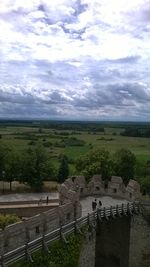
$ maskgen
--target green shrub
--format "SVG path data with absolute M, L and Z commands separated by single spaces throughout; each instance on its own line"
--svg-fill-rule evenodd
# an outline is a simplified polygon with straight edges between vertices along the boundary
M 20 219 L 15 215 L 6 215 L 0 214 L 0 228 L 3 229 L 7 226 L 16 222 L 20 221 Z
M 21 261 L 17 263 L 12 265 L 12 267 L 77 267 L 79 259 L 81 247 L 83 241 L 83 237 L 80 236 L 82 235 L 76 234 L 72 234 L 67 237 L 67 240 L 70 242 L 66 244 L 60 240 L 53 242 L 49 248 L 50 252 L 48 253 L 41 251 L 35 252 L 32 256 L 34 262 L 32 263 L 25 261 Z

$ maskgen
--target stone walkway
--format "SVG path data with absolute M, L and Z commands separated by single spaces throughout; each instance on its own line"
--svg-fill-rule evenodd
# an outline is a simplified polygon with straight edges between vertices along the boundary
M 102 197 L 96 197 L 97 201 L 97 204 L 100 199 L 102 203 L 102 207 L 108 207 L 118 205 L 116 204 L 128 203 L 128 201 L 124 199 L 120 199 L 114 198 L 107 196 L 102 196 L 104 197 L 100 196 Z M 82 211 L 82 216 L 86 216 L 88 213 L 92 212 L 92 201 L 95 200 L 95 197 L 88 196 L 90 197 L 87 197 L 83 199 L 81 199 Z
M 8 194 L 0 195 L 0 202 L 4 202 L 19 201 L 17 202 L 22 201 L 35 201 L 33 200 L 37 201 L 41 199 L 44 200 L 46 200 L 47 195 L 49 199 L 57 200 L 59 198 L 59 194 L 56 192 L 49 192 L 47 193 L 24 193 Z
M 49 203 L 49 206 L 54 205 L 55 202 L 58 203 L 59 194 L 56 192 L 51 192 L 47 193 L 20 193 L 12 194 L 0 195 L 0 203 L 3 202 L 10 202 L 10 206 L 11 206 L 11 202 L 15 201 L 16 203 L 18 200 L 18 205 L 20 201 L 39 201 L 40 199 L 44 201 L 46 200 L 46 199 L 48 195 L 48 198 L 54 201 L 53 204 Z M 112 205 L 113 206 L 119 204 L 126 203 L 129 201 L 122 199 L 118 199 L 107 196 L 106 196 L 97 197 L 97 204 L 100 199 L 102 203 L 102 207 L 108 207 Z M 91 212 L 92 212 L 92 201 L 96 198 L 94 197 L 90 196 L 83 199 L 81 199 L 82 211 L 82 216 L 84 216 Z M 27 204 L 22 205 L 25 207 L 26 205 Z M 47 205 L 45 204 L 43 203 L 43 205 Z M 34 207 L 34 204 L 30 204 L 33 205 Z M 35 206 L 37 205 L 36 203 Z

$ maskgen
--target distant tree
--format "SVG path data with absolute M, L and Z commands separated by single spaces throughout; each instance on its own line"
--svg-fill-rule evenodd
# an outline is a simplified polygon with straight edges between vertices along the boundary
M 7 147 L 5 145 L 1 144 L 0 145 L 0 178 L 2 181 L 3 177 L 3 173 L 5 166 L 5 162 Z
M 17 180 L 20 174 L 20 156 L 18 152 L 13 148 L 11 150 L 7 151 L 7 153 L 5 157 L 5 165 L 4 169 L 5 173 L 5 178 L 4 176 L 5 181 L 9 182 L 10 184 L 10 192 L 12 189 L 12 182 L 15 180 Z
M 126 149 L 121 149 L 117 151 L 116 152 L 113 156 L 113 162 L 114 170 L 114 174 L 122 177 L 125 185 L 129 182 L 129 180 L 134 178 L 135 173 L 136 159 L 135 155 L 130 150 Z
M 76 170 L 84 175 L 87 180 L 88 180 L 95 174 L 101 174 L 103 179 L 106 180 L 107 180 L 111 177 L 112 171 L 112 161 L 110 155 L 108 151 L 104 149 L 99 149 L 95 150 L 90 150 L 86 155 L 79 157 L 76 161 Z
M 150 197 L 150 176 L 146 176 L 144 177 L 138 177 L 138 179 L 137 179 L 141 186 L 141 190 L 144 195 L 149 194 Z
M 42 127 L 41 126 L 38 130 L 39 133 L 42 133 L 43 131 Z
M 69 175 L 69 167 L 68 162 L 66 156 L 62 156 L 60 160 L 60 164 L 58 172 L 58 181 L 59 183 L 63 183 L 65 179 L 67 179 Z
M 27 149 L 24 153 L 23 157 L 22 158 L 22 163 L 21 170 L 22 168 L 20 180 L 29 184 L 33 190 L 37 191 L 41 191 L 44 179 L 45 180 L 49 180 L 49 177 L 54 175 L 54 168 L 51 163 L 50 160 L 50 159 L 46 150 L 41 144 L 38 144 L 36 147 Z

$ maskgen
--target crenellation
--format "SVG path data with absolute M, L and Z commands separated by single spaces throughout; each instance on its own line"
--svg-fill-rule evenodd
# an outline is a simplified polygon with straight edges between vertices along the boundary
M 1 255 L 37 238 L 60 227 L 60 226 L 68 223 L 80 217 L 81 217 L 82 208 L 81 207 L 80 198 L 85 196 L 92 195 L 107 195 L 115 197 L 124 198 L 131 200 L 136 199 L 140 197 L 140 187 L 136 181 L 130 180 L 129 184 L 125 188 L 121 177 L 113 176 L 108 184 L 108 188 L 106 189 L 103 181 L 100 175 L 94 175 L 92 178 L 90 183 L 86 183 L 84 176 L 79 176 L 72 178 L 67 179 L 63 184 L 59 186 L 59 192 L 60 204 L 57 208 L 47 210 L 43 212 L 39 209 L 40 213 L 32 217 L 27 218 L 20 222 L 6 227 L 5 230 L 0 230 L 0 253 Z
M 76 188 L 77 193 L 78 192 L 80 197 L 83 197 L 88 195 L 89 194 L 87 184 L 84 176 L 77 176 L 73 179 L 75 180 L 73 181 Z
M 102 180 L 101 175 L 94 175 L 91 180 L 88 184 L 88 190 L 90 194 L 96 195 L 99 194 L 97 195 L 101 195 L 105 194 L 105 190 L 104 183 Z
M 126 190 L 125 186 L 121 177 L 113 176 L 112 176 L 110 181 L 108 183 L 108 191 L 107 191 L 109 195 L 121 197 L 125 198 L 125 195 L 124 195 L 126 191 Z
M 74 190 L 74 196 L 78 198 L 81 197 L 89 196 L 94 195 L 110 195 L 108 196 L 123 198 L 132 201 L 140 199 L 141 195 L 140 190 L 140 186 L 137 181 L 133 180 L 130 180 L 127 186 L 125 186 L 121 177 L 116 176 L 112 176 L 110 182 L 109 180 L 107 188 L 105 188 L 104 182 L 101 177 L 101 175 L 94 175 L 91 179 L 89 183 L 87 183 L 84 177 L 85 176 L 78 176 L 71 179 L 71 178 L 66 182 L 60 186 L 60 195 L 61 203 L 67 203 L 71 200 L 72 202 L 74 198 L 73 196 L 73 192 L 72 188 L 76 188 Z M 79 195 L 75 194 L 75 190 Z
M 0 231 L 0 254 L 2 254 L 12 250 L 43 235 L 43 233 L 47 233 L 52 231 L 60 227 L 60 224 L 63 225 L 72 221 L 75 219 L 75 208 L 76 210 L 76 214 L 77 218 L 81 216 L 81 204 L 77 202 L 73 204 L 72 202 L 62 205 L 55 209 L 44 212 L 45 213 L 38 214 L 32 217 L 24 219 L 23 221 L 15 223 L 15 224 L 7 226 L 5 229 Z
M 128 199 L 135 200 L 140 198 L 141 197 L 140 190 L 140 186 L 138 182 L 134 180 L 130 180 L 126 188 L 126 196 Z

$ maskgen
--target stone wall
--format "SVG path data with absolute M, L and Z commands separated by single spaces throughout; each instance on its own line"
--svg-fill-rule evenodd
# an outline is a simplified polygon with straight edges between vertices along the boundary
M 88 232 L 86 235 L 86 237 L 83 243 L 80 253 L 80 255 L 78 267 L 95 267 L 95 249 L 96 241 L 96 237 L 95 233 L 92 234 Z
M 129 267 L 149 267 L 150 265 L 150 226 L 146 217 L 142 215 L 135 215 L 134 217 L 133 215 L 131 222 L 130 241 L 130 246 L 129 263 Z
M 91 179 L 89 183 L 86 183 L 84 176 L 79 176 L 72 178 L 67 179 L 60 187 L 60 198 L 62 202 L 63 203 L 75 199 L 75 197 L 69 197 L 68 190 L 72 191 L 73 192 L 74 191 L 75 196 L 78 198 L 84 197 L 90 195 L 108 195 L 114 197 L 127 199 L 131 201 L 139 200 L 141 196 L 140 191 L 140 187 L 136 180 L 130 180 L 126 188 L 121 177 L 113 176 L 112 176 L 110 181 L 108 182 L 108 186 L 106 187 L 103 180 L 102 181 L 101 175 L 94 175 Z
M 31 204 L 19 205 L 21 204 L 13 205 L 9 206 L 11 205 L 0 206 L 0 213 L 3 214 L 14 214 L 21 218 L 24 217 L 31 217 L 37 215 L 35 214 L 39 214 L 55 208 L 58 208 L 59 204 L 60 203 L 53 203 L 52 205 L 50 204 L 47 205 L 45 204 L 40 205 L 36 204 Z
M 70 202 L 70 203 L 65 204 L 55 209 L 49 210 L 40 214 L 38 214 L 23 221 L 10 225 L 5 228 L 5 230 L 0 230 L 0 255 L 16 248 L 43 235 L 43 233 L 47 233 L 52 231 L 60 227 L 60 225 L 63 225 L 72 221 L 76 218 L 80 217 L 81 215 L 81 210 L 80 205 L 81 204 L 77 203 L 74 204 Z
M 114 219 L 110 219 L 109 221 L 105 221 L 101 223 L 97 226 L 96 247 L 96 262 L 95 267 L 103 266 L 104 267 L 109 267 L 107 266 L 116 267 L 128 267 L 129 255 L 130 230 L 130 217 L 122 216 L 124 217 L 117 217 Z
M 132 200 L 138 199 L 140 195 L 140 188 L 136 181 L 131 180 L 126 188 L 120 177 L 112 177 L 111 181 L 108 184 L 108 188 L 105 187 L 100 175 L 94 175 L 89 184 L 87 184 L 83 176 L 77 177 L 73 179 L 67 179 L 59 188 L 59 196 L 60 204 L 57 208 L 46 211 L 29 218 L 21 222 L 6 227 L 5 230 L 0 230 L 0 255 L 16 248 L 43 235 L 56 229 L 62 225 L 68 223 L 81 216 L 81 210 L 80 197 L 99 194 L 100 195 L 109 195 L 115 197 L 120 197 Z M 101 264 L 107 263 L 108 267 L 110 262 L 112 267 L 128 267 L 129 241 L 130 217 L 123 216 L 122 218 L 116 218 L 115 220 L 102 222 L 99 226 L 96 239 L 88 236 L 82 247 L 79 263 L 79 267 L 91 267 L 98 266 Z M 130 267 L 148 267 L 147 262 L 149 262 L 149 255 L 146 249 L 148 242 L 143 240 L 149 235 L 148 226 L 138 214 L 137 218 L 133 216 L 133 220 L 131 224 L 130 258 Z M 140 254 L 137 262 L 141 262 L 144 258 L 145 265 L 135 265 L 136 252 Z M 136 244 L 136 230 L 139 237 L 139 245 L 137 249 L 134 249 L 134 244 Z M 95 252 L 96 254 L 96 266 L 95 263 Z M 143 248 L 145 252 L 140 253 Z M 142 235 L 142 225 L 144 233 Z M 109 252 L 110 257 L 107 256 Z M 140 241 L 142 245 L 140 247 Z M 96 245 L 96 251 L 95 248 L 95 243 Z

